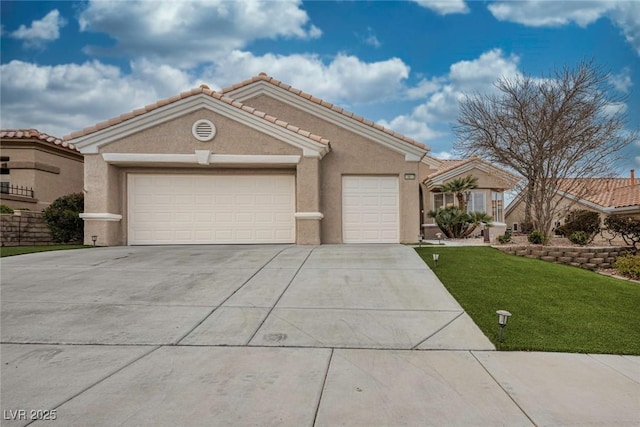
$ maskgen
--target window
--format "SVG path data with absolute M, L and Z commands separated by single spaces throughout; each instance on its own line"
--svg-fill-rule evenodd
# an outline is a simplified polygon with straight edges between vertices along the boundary
M 498 222 L 504 222 L 503 203 L 504 205 L 504 196 L 502 192 L 498 192 L 492 191 L 491 195 L 492 199 L 492 210 L 491 214 L 493 218 L 493 221 Z
M 514 232 L 518 231 L 518 225 L 519 224 L 515 223 L 513 225 L 513 230 Z
M 434 193 L 434 203 L 433 207 L 435 211 L 435 209 L 444 208 L 448 206 L 452 206 L 454 204 L 454 200 L 455 198 L 453 194 L 438 193 Z
M 467 205 L 467 212 L 471 212 L 475 211 L 486 212 L 485 199 L 485 192 L 471 192 Z
M 1 164 L 0 165 L 0 193 L 9 193 L 10 180 L 9 179 L 10 170 L 7 166 L 7 162 L 11 161 L 9 157 L 2 156 L 0 159 Z

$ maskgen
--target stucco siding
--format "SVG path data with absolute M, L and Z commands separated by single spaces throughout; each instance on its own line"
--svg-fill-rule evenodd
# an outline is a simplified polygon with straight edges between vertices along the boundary
M 7 164 L 10 171 L 9 176 L 10 185 L 34 188 L 34 197 L 39 201 L 35 204 L 29 203 L 25 204 L 15 203 L 9 200 L 2 202 L 16 208 L 25 207 L 29 209 L 38 211 L 44 209 L 59 197 L 72 193 L 83 192 L 83 158 L 78 154 L 68 153 L 53 147 L 49 147 L 37 142 L 22 142 L 16 143 L 8 142 L 2 144 L 2 157 L 9 157 Z
M 260 95 L 244 102 L 260 110 L 268 111 L 275 116 L 330 140 L 332 151 L 321 160 L 321 182 L 320 201 L 321 211 L 324 215 L 322 222 L 322 243 L 342 243 L 342 175 L 378 175 L 397 176 L 399 180 L 400 242 L 415 242 L 419 233 L 419 221 L 418 174 L 419 162 L 407 162 L 403 154 L 325 120 L 298 109 L 266 95 Z M 404 180 L 404 173 L 414 173 L 416 180 Z
M 273 154 L 278 155 L 301 154 L 301 150 L 238 122 L 206 109 L 202 109 L 139 132 L 100 148 L 100 153 L 159 153 L 192 154 L 197 150 L 209 150 L 215 154 L 249 154 L 262 155 Z M 199 119 L 206 119 L 213 122 L 217 131 L 214 139 L 207 142 L 200 142 L 192 134 L 192 125 Z

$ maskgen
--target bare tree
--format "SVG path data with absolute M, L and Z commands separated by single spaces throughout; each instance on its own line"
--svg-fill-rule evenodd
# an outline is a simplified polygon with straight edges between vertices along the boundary
M 525 207 L 525 222 L 531 222 L 535 228 L 549 235 L 560 208 L 563 194 L 567 192 L 580 195 L 588 190 L 580 180 L 566 178 L 579 178 L 612 176 L 621 150 L 636 139 L 638 132 L 625 130 L 624 97 L 615 97 L 609 83 L 609 74 L 591 61 L 583 61 L 575 69 L 565 68 L 543 78 L 524 76 L 499 79 L 496 83 L 497 95 L 477 94 L 466 97 L 460 104 L 460 116 L 454 130 L 458 138 L 455 148 L 465 156 L 476 155 L 505 166 L 519 173 L 524 178 L 522 184 Z

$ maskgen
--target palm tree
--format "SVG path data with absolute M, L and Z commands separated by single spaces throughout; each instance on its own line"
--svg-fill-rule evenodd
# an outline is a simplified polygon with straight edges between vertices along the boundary
M 443 193 L 454 194 L 458 202 L 459 209 L 466 213 L 467 205 L 466 193 L 473 189 L 477 188 L 478 179 L 469 174 L 467 177 L 461 178 L 457 178 L 441 186 L 441 192 Z
M 476 228 L 482 224 L 484 224 L 491 227 L 493 218 L 485 212 L 478 211 L 474 211 L 467 214 L 468 221 L 467 225 L 468 227 L 465 232 L 464 236 L 470 235 Z

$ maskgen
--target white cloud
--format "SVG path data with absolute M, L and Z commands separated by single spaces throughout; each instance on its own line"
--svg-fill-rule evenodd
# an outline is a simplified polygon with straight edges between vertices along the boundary
M 123 75 L 119 68 L 96 61 L 87 62 L 83 64 L 69 64 L 54 66 L 42 66 L 15 60 L 0 66 L 2 102 L 1 106 L 2 128 L 15 128 L 32 127 L 59 137 L 154 102 L 159 99 L 174 95 L 196 84 L 188 74 L 168 66 L 157 67 L 143 61 L 131 64 L 133 72 L 129 75 Z
M 375 102 L 399 96 L 410 70 L 400 59 L 366 63 L 355 57 L 341 54 L 326 64 L 315 55 L 299 55 L 281 56 L 273 55 L 255 56 L 251 53 L 235 51 L 223 61 L 197 75 L 169 65 L 160 65 L 145 58 L 130 62 L 131 74 L 124 74 L 119 68 L 96 60 L 82 64 L 68 64 L 53 66 L 44 66 L 15 60 L 0 66 L 2 102 L 0 112 L 2 128 L 33 127 L 56 136 L 61 136 L 179 93 L 205 82 L 213 89 L 219 89 L 264 71 L 300 89 L 345 107 L 351 104 Z
M 345 107 L 355 104 L 371 103 L 398 97 L 409 74 L 410 69 L 402 60 L 395 58 L 377 62 L 367 63 L 354 56 L 339 54 L 326 64 L 316 55 L 307 54 L 281 55 L 268 54 L 260 56 L 256 56 L 249 52 L 235 51 L 219 61 L 203 75 L 204 79 L 211 82 L 210 86 L 219 88 L 236 82 L 241 78 L 246 78 L 264 72 L 299 89 L 318 97 Z
M 616 3 L 616 7 L 610 13 L 611 18 L 618 27 L 620 27 L 625 37 L 626 41 L 634 47 L 640 56 L 640 2 L 626 1 L 628 2 L 620 2 Z
M 453 14 L 460 13 L 468 13 L 469 10 L 464 0 L 413 0 L 421 6 L 432 10 L 441 15 Z
M 37 48 L 41 47 L 44 43 L 56 40 L 60 37 L 60 28 L 66 25 L 67 21 L 62 17 L 57 9 L 54 9 L 40 20 L 32 21 L 30 28 L 22 25 L 16 30 L 9 34 L 11 37 L 23 41 L 25 47 L 30 47 Z
M 364 43 L 373 47 L 378 48 L 382 45 L 381 44 L 371 27 L 367 27 L 367 34 L 363 39 Z
M 629 93 L 630 89 L 633 84 L 632 82 L 630 68 L 626 67 L 618 74 L 612 74 L 609 79 L 610 83 L 618 92 L 625 93 Z
M 436 141 L 445 136 L 451 136 L 449 125 L 456 120 L 459 109 L 458 104 L 466 94 L 477 93 L 488 93 L 496 91 L 494 84 L 497 79 L 503 77 L 514 77 L 519 75 L 518 67 L 519 57 L 512 55 L 507 57 L 499 48 L 484 53 L 474 60 L 460 61 L 451 65 L 448 74 L 422 80 L 417 87 L 407 90 L 407 96 L 411 99 L 425 99 L 422 103 L 414 108 L 410 114 L 399 116 L 388 122 L 380 123 L 397 131 L 421 141 Z
M 89 53 L 95 54 L 115 52 L 136 57 L 144 56 L 155 61 L 160 59 L 178 64 L 182 68 L 189 68 L 197 64 L 213 62 L 214 58 L 218 58 L 235 49 L 241 49 L 254 40 L 280 38 L 318 38 L 322 31 L 309 23 L 309 18 L 298 0 L 274 1 L 241 0 L 237 1 L 215 0 L 194 0 L 190 1 L 136 1 L 118 2 L 90 1 L 79 17 L 80 30 L 106 33 L 116 41 L 116 46 L 109 48 L 91 46 L 84 49 Z
M 430 156 L 437 158 L 435 159 L 446 160 L 452 159 L 455 157 L 454 156 L 451 152 L 447 151 L 443 151 L 439 152 L 429 154 L 432 155 Z
M 488 8 L 491 12 L 498 20 L 516 22 L 524 25 L 537 27 L 544 26 L 550 27 L 555 26 L 561 26 L 573 22 L 582 27 L 584 27 L 596 21 L 606 12 L 613 7 L 610 2 L 596 1 L 555 1 L 526 0 L 517 2 L 495 2 L 488 5 Z
M 585 27 L 603 17 L 607 17 L 617 26 L 621 29 L 626 39 L 636 50 L 640 55 L 640 2 L 628 1 L 612 1 L 608 0 L 590 1 L 558 1 L 524 0 L 516 2 L 500 1 L 489 4 L 488 8 L 497 20 L 514 22 L 533 27 L 550 27 L 561 26 L 574 23 L 581 27 Z

